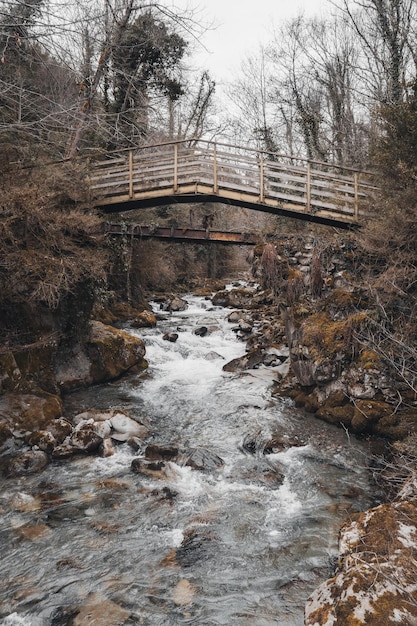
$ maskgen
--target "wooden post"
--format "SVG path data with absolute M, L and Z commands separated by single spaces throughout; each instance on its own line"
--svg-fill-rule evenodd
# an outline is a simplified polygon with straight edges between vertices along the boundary
M 217 150 L 216 143 L 214 143 L 213 146 L 213 191 L 216 195 L 218 192 L 218 181 L 217 160 Z
M 133 190 L 133 150 L 129 150 L 129 198 L 132 199 L 134 195 Z
M 260 156 L 259 165 L 259 201 L 260 203 L 264 203 L 265 197 L 265 179 L 264 181 L 265 176 L 264 169 L 264 157 L 263 153 L 260 153 L 259 158 Z
M 175 194 L 178 190 L 178 144 L 174 143 L 174 182 L 173 186 L 174 192 Z
M 311 164 L 309 163 L 307 164 L 306 183 L 306 211 L 307 213 L 311 213 Z
M 356 171 L 354 174 L 354 217 L 357 222 L 359 219 L 359 196 L 358 191 L 359 187 L 358 174 Z

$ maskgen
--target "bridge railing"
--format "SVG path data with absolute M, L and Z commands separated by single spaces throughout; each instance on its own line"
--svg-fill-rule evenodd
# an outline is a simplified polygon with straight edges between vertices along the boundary
M 234 200 L 243 200 L 268 207 L 283 206 L 287 209 L 314 214 L 321 212 L 327 215 L 335 214 L 353 222 L 358 222 L 361 201 L 373 187 L 369 180 L 369 174 L 320 162 L 316 162 L 287 155 L 269 153 L 250 148 L 202 140 L 184 140 L 145 146 L 109 154 L 106 159 L 96 163 L 91 176 L 91 191 L 101 205 L 128 202 L 135 199 L 151 198 L 166 195 L 202 193 Z

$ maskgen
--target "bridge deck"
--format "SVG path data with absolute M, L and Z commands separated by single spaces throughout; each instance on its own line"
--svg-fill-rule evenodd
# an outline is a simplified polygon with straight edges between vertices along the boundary
M 91 191 L 94 203 L 108 213 L 174 202 L 191 202 L 208 201 L 221 202 L 301 219 L 349 228 L 360 225 L 360 204 L 372 188 L 362 174 L 353 170 L 342 170 L 324 163 L 311 162 L 282 155 L 275 155 L 251 149 L 203 141 L 183 141 L 143 147 L 109 155 L 106 159 L 95 163 L 91 178 Z

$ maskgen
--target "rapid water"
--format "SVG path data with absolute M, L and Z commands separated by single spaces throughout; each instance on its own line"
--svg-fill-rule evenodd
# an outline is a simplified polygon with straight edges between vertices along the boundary
M 366 444 L 299 411 L 288 400 L 272 398 L 269 391 L 277 370 L 263 366 L 240 375 L 222 372 L 222 365 L 246 351 L 226 320 L 228 311 L 195 296 L 187 296 L 188 310 L 178 313 L 164 313 L 156 329 L 129 331 L 145 338 L 150 366 L 146 374 L 70 395 L 67 400 L 68 416 L 89 407 L 126 409 L 150 427 L 153 443 L 176 445 L 185 453 L 202 446 L 222 458 L 224 466 L 205 472 L 170 461 L 164 474 L 150 478 L 131 472 L 132 459 L 141 454 L 120 443 L 114 456 L 108 458 L 86 457 L 52 464 L 40 474 L 27 478 L 1 479 L 0 508 L 0 625 L 5 626 L 45 626 L 142 624 L 148 626 L 198 625 L 203 626 L 302 626 L 304 602 L 315 587 L 331 574 L 337 552 L 337 530 L 349 513 L 364 509 L 372 503 L 372 487 L 366 467 Z M 264 446 L 274 436 L 287 437 L 300 443 L 278 452 Z M 102 608 L 101 622 L 84 608 L 91 603 Z M 178 332 L 178 341 L 172 344 L 162 338 L 166 331 Z M 204 324 L 210 331 L 204 338 L 192 332 Z

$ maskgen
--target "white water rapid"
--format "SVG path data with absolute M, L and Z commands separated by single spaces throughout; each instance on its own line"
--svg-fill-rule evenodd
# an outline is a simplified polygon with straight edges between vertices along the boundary
M 367 444 L 294 408 L 290 401 L 271 397 L 270 388 L 277 370 L 263 366 L 240 374 L 222 372 L 223 365 L 246 351 L 226 319 L 229 312 L 199 297 L 187 296 L 188 309 L 179 313 L 164 313 L 156 329 L 129 331 L 145 338 L 149 371 L 68 396 L 67 413 L 74 414 L 88 407 L 125 409 L 150 426 L 153 443 L 175 445 L 186 455 L 195 448 L 204 448 L 224 460 L 222 466 L 203 471 L 170 460 L 162 474 L 148 477 L 131 472 L 131 460 L 141 454 L 120 443 L 114 456 L 108 458 L 84 457 L 50 464 L 41 474 L 27 478 L 0 479 L 0 560 L 1 564 L 0 619 L 1 626 L 116 626 L 120 624 L 154 626 L 302 626 L 304 602 L 313 589 L 333 572 L 339 526 L 350 513 L 368 507 L 372 500 L 372 487 L 366 467 Z M 294 443 L 279 451 L 266 445 L 275 437 Z M 175 344 L 161 338 L 166 331 L 179 333 Z M 193 330 L 204 325 L 210 332 L 201 338 Z M 94 622 L 96 612 L 102 608 L 101 620 Z

